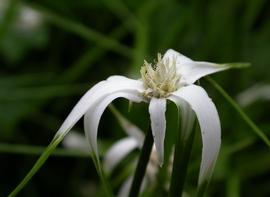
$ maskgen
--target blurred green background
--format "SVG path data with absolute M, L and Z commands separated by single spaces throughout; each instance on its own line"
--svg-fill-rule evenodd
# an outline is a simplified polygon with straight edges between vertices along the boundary
M 167 49 L 172 48 L 195 60 L 215 62 L 250 62 L 252 67 L 240 70 L 230 70 L 213 76 L 224 89 L 234 98 L 244 90 L 257 83 L 270 84 L 270 0 L 194 0 L 190 1 L 158 0 L 43 0 L 30 1 L 8 0 L 0 0 L 0 167 L 0 196 L 6 196 L 25 175 L 37 159 L 42 147 L 47 146 L 62 122 L 81 96 L 94 84 L 112 75 L 124 75 L 135 78 L 139 78 L 139 71 L 144 59 L 152 61 L 158 52 L 164 53 Z M 202 79 L 201 83 L 217 106 L 222 124 L 222 148 L 207 196 L 233 197 L 244 196 L 270 197 L 270 160 L 269 149 L 252 131 L 224 98 L 206 81 Z M 94 196 L 103 196 L 99 179 L 91 159 L 87 157 L 63 156 L 55 156 L 50 158 L 38 173 L 18 196 L 68 196 L 75 197 Z M 115 118 L 110 111 L 106 109 L 99 128 L 99 141 L 104 148 L 125 135 L 120 126 L 115 123 Z M 269 119 L 270 101 L 259 100 L 245 107 L 245 111 L 266 134 L 270 137 L 270 124 Z M 134 104 L 132 110 L 128 113 L 128 102 L 120 99 L 115 102 L 115 106 L 133 122 L 145 130 L 149 123 L 147 105 Z M 201 151 L 200 136 L 198 132 L 195 143 L 185 191 L 192 197 L 196 188 Z M 174 120 L 176 113 L 174 106 L 170 106 L 167 113 L 169 131 L 176 130 Z M 115 182 L 118 176 L 117 172 L 110 180 L 116 192 L 120 184 Z M 76 130 L 83 133 L 82 121 L 75 125 Z M 155 192 L 155 196 L 167 196 L 164 192 Z M 31 145 L 26 151 L 20 145 Z M 128 159 L 124 161 L 128 165 Z

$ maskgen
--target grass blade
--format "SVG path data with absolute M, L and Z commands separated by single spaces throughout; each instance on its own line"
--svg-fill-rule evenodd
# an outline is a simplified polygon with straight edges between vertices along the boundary
M 31 179 L 42 166 L 55 149 L 62 140 L 64 138 L 58 137 L 60 138 L 55 138 L 48 146 L 42 154 L 38 160 L 28 173 L 23 179 L 17 186 L 8 196 L 9 197 L 13 197 L 17 195 L 25 186 Z
M 132 49 L 120 43 L 114 39 L 113 39 L 102 34 L 78 22 L 67 19 L 48 10 L 40 6 L 34 5 L 31 6 L 31 7 L 42 14 L 46 19 L 57 26 L 62 28 L 72 33 L 76 34 L 85 39 L 92 42 L 96 42 L 99 45 L 128 57 L 131 57 L 132 53 Z
M 216 81 L 209 77 L 206 77 L 207 81 L 211 83 L 217 90 L 230 104 L 239 114 L 242 118 L 252 130 L 262 141 L 264 141 L 266 145 L 270 148 L 270 142 L 266 135 L 264 133 L 249 117 L 241 108 L 228 94 Z

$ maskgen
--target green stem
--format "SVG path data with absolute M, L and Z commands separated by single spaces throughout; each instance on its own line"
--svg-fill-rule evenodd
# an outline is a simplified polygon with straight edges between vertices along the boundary
M 191 132 L 188 138 L 185 140 L 181 134 L 180 130 L 179 130 L 176 141 L 175 148 L 174 158 L 172 174 L 170 186 L 169 196 L 172 197 L 182 196 L 183 188 L 184 188 L 185 180 L 187 173 L 188 165 L 194 139 L 195 133 L 195 127 L 193 126 L 194 127 Z
M 109 182 L 108 184 L 108 180 L 101 166 L 99 158 L 94 154 L 92 156 L 93 161 L 99 177 L 100 177 L 103 189 L 104 189 L 104 193 L 105 193 L 107 197 L 112 197 L 114 196 L 111 188 Z
M 236 172 L 232 172 L 231 176 L 230 174 L 229 176 L 226 187 L 226 196 L 229 197 L 240 197 L 240 179 Z
M 131 187 L 129 195 L 129 197 L 138 197 L 139 195 L 140 189 L 144 175 L 145 175 L 146 169 L 150 156 L 153 144 L 153 139 L 151 131 L 151 128 L 149 127 L 148 131 L 145 137 L 144 143 L 142 148 L 140 156 L 136 169 L 133 181 Z
M 264 141 L 266 145 L 270 148 L 270 142 L 269 140 L 262 130 L 255 124 L 241 108 L 227 93 L 216 81 L 209 77 L 206 77 L 207 81 L 211 83 L 218 91 L 232 106 L 239 114 L 242 118 L 247 124 L 258 136 L 260 138 Z
M 36 173 L 48 158 L 60 142 L 62 141 L 62 137 L 61 137 L 54 139 L 49 145 L 32 168 L 24 178 L 19 184 L 8 196 L 9 197 L 13 197 L 17 195 L 31 179 Z

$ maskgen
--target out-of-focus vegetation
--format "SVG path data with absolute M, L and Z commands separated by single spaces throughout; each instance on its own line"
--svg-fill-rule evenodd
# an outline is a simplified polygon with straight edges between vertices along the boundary
M 270 0 L 194 0 L 190 1 L 156 0 L 83 0 L 79 1 L 67 0 L 41 0 L 37 1 L 17 0 L 0 0 L 0 152 L 0 195 L 5 196 L 18 184 L 36 160 L 42 146 L 46 147 L 64 119 L 83 93 L 95 83 L 104 79 L 111 75 L 119 74 L 137 78 L 144 59 L 152 60 L 158 52 L 165 52 L 167 48 L 172 48 L 194 59 L 215 62 L 250 62 L 252 67 L 240 70 L 231 70 L 217 74 L 213 77 L 234 98 L 242 91 L 258 82 L 266 84 L 270 84 Z M 265 197 L 270 195 L 270 160 L 269 149 L 251 130 L 223 97 L 206 80 L 200 80 L 217 106 L 222 124 L 222 148 L 208 192 L 208 196 L 225 196 L 229 197 L 248 196 Z M 85 155 L 75 155 L 58 157 L 51 158 L 18 196 L 103 196 L 99 179 L 91 159 Z M 125 135 L 108 109 L 101 120 L 99 141 L 103 149 Z M 244 107 L 245 111 L 266 134 L 270 136 L 269 100 L 258 101 Z M 135 104 L 128 113 L 128 102 L 120 99 L 114 103 L 123 114 L 144 130 L 148 127 L 149 121 L 147 105 Z M 198 132 L 195 142 L 185 190 L 187 194 L 194 195 L 199 168 L 201 145 L 200 136 Z M 168 145 L 176 127 L 176 110 L 170 104 L 167 112 L 169 133 L 166 139 Z M 125 176 L 120 168 L 109 179 L 115 191 L 120 187 L 119 174 Z M 156 189 L 155 196 L 165 196 L 160 187 L 153 186 L 148 189 Z M 83 131 L 81 122 L 76 125 L 76 130 Z M 129 157 L 121 165 L 129 164 Z M 21 143 L 30 147 L 18 147 Z

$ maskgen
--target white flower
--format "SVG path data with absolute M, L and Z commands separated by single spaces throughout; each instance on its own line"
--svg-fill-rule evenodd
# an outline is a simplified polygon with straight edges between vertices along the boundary
M 206 62 L 200 62 L 194 61 L 171 49 L 166 52 L 164 56 L 159 55 L 157 62 L 153 65 L 145 62 L 141 70 L 142 78 L 137 80 L 127 78 L 123 76 L 111 76 L 106 80 L 100 82 L 90 89 L 80 100 L 73 109 L 62 125 L 57 133 L 56 138 L 64 136 L 83 115 L 84 118 L 85 133 L 94 154 L 94 158 L 98 158 L 97 135 L 98 127 L 101 116 L 108 105 L 117 98 L 122 97 L 134 102 L 148 102 L 152 131 L 160 165 L 163 163 L 165 131 L 166 129 L 166 121 L 165 117 L 166 105 L 167 99 L 173 102 L 181 109 L 182 117 L 182 123 L 188 131 L 189 124 L 193 124 L 193 112 L 195 112 L 201 129 L 203 146 L 202 151 L 202 159 L 199 178 L 199 184 L 208 179 L 212 173 L 218 154 L 221 142 L 221 130 L 219 117 L 215 105 L 202 87 L 192 84 L 197 80 L 206 75 L 227 69 L 229 66 L 225 64 L 218 64 Z M 186 132 L 185 136 L 189 135 Z M 99 166 L 99 160 L 97 160 Z

